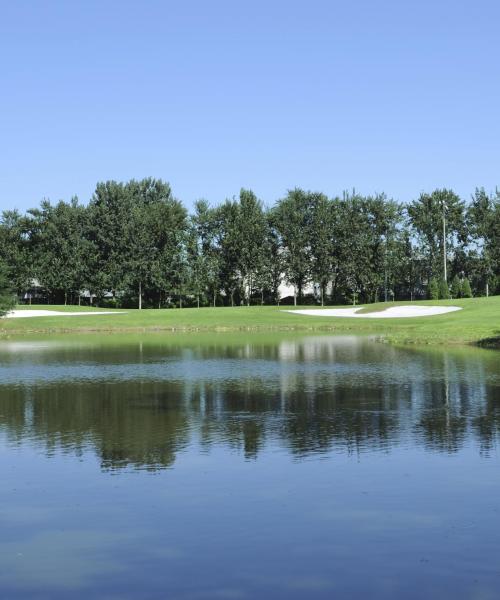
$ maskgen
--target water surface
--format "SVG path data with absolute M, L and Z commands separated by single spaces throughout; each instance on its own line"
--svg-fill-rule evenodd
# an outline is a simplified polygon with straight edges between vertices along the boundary
M 356 598 L 497 599 L 500 591 L 500 481 L 498 448 L 500 417 L 500 353 L 476 350 L 402 349 L 357 337 L 233 335 L 147 336 L 16 339 L 0 343 L 0 599 L 133 598 Z

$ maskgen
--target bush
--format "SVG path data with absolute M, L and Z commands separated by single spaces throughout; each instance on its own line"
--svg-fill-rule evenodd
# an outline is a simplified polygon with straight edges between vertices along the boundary
M 455 275 L 452 281 L 450 290 L 451 298 L 457 298 L 461 297 L 462 293 L 462 285 L 458 276 L 459 275 Z
M 437 281 L 436 278 L 431 278 L 429 282 L 428 289 L 428 298 L 431 300 L 435 300 L 439 299 L 439 286 Z
M 9 279 L 8 270 L 4 263 L 0 261 L 0 316 L 4 315 L 15 306 L 15 297 L 11 287 Z
M 472 292 L 470 284 L 470 283 L 467 277 L 462 281 L 461 286 L 461 297 L 466 298 L 472 298 Z
M 449 292 L 449 288 L 447 282 L 443 279 L 441 279 L 439 285 L 439 298 L 442 299 L 449 299 L 450 295 Z

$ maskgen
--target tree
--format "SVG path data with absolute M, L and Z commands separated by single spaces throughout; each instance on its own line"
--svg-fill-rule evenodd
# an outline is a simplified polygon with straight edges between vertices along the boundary
M 379 291 L 383 289 L 386 272 L 388 274 L 393 255 L 394 235 L 395 223 L 390 215 L 393 211 L 392 205 L 387 213 L 382 207 L 385 200 L 385 196 L 363 197 L 355 192 L 349 193 L 345 192 L 342 199 L 333 200 L 334 222 L 334 273 L 332 295 L 332 300 L 345 302 L 355 298 L 361 301 L 376 301 Z
M 243 277 L 242 268 L 240 257 L 241 241 L 241 232 L 240 209 L 238 202 L 234 200 L 226 200 L 224 203 L 215 209 L 213 215 L 215 219 L 214 227 L 216 243 L 219 251 L 220 282 L 226 298 L 230 299 L 231 306 L 234 306 L 236 296 L 237 304 L 243 296 Z
M 310 212 L 310 194 L 298 188 L 289 191 L 286 197 L 278 201 L 275 207 L 273 218 L 276 229 L 280 237 L 280 242 L 283 254 L 283 263 L 286 280 L 294 286 L 294 305 L 298 304 L 297 299 L 301 302 L 304 285 L 309 281 L 311 274 Z
M 138 308 L 142 308 L 144 297 L 150 303 L 155 295 L 157 300 L 164 288 L 177 285 L 177 267 L 187 229 L 186 211 L 179 201 L 173 198 L 169 183 L 151 178 L 146 178 L 140 181 L 132 180 L 124 184 L 111 181 L 97 184 L 95 193 L 89 205 L 90 217 L 90 238 L 98 248 L 98 262 L 96 269 L 100 276 L 94 283 L 95 288 L 124 292 L 137 299 Z
M 439 285 L 437 279 L 433 277 L 433 278 L 430 279 L 428 289 L 428 298 L 431 300 L 438 300 L 440 296 L 440 290 Z
M 15 296 L 12 289 L 9 276 L 8 269 L 4 262 L 0 260 L 0 316 L 3 316 L 10 310 L 15 306 Z
M 140 181 L 131 181 L 126 184 L 130 204 L 128 221 L 126 225 L 122 259 L 126 271 L 123 275 L 123 280 L 129 289 L 137 290 L 138 308 L 142 308 L 144 292 L 150 301 L 151 295 L 170 283 L 182 293 L 185 261 L 183 247 L 187 225 L 186 212 L 180 202 L 173 198 L 169 184 L 159 180 L 148 178 Z
M 449 255 L 453 255 L 453 249 L 458 244 L 466 244 L 467 238 L 464 205 L 463 201 L 452 190 L 444 189 L 438 189 L 430 193 L 422 193 L 419 198 L 411 203 L 407 209 L 411 224 L 418 239 L 426 255 L 426 266 L 428 279 L 434 276 L 446 279 Z
M 236 235 L 238 239 L 239 253 L 238 261 L 242 277 L 247 289 L 247 304 L 249 306 L 253 288 L 258 280 L 258 274 L 261 270 L 263 266 L 267 229 L 266 217 L 262 207 L 262 204 L 251 190 L 241 189 L 239 200 L 239 209 L 237 217 L 237 230 Z
M 450 293 L 449 288 L 447 282 L 443 279 L 441 279 L 439 283 L 439 298 L 442 299 L 449 299 L 450 297 Z
M 457 298 L 461 297 L 461 295 L 462 285 L 458 276 L 459 275 L 455 275 L 453 278 L 450 288 L 450 292 L 451 298 Z
M 389 288 L 394 288 L 394 278 L 397 267 L 397 256 L 398 228 L 402 220 L 402 207 L 394 201 L 389 199 L 383 194 L 377 194 L 376 196 L 364 198 L 367 208 L 367 217 L 371 226 L 370 252 L 372 256 L 372 274 L 370 278 L 371 297 L 374 301 L 378 299 L 379 293 L 382 289 L 385 302 L 389 299 Z
M 96 250 L 92 263 L 92 273 L 89 283 L 89 290 L 91 297 L 94 292 L 98 294 L 106 290 L 113 292 L 117 290 L 124 291 L 125 286 L 124 275 L 127 271 L 126 261 L 128 253 L 126 246 L 126 230 L 130 212 L 130 199 L 124 183 L 113 181 L 98 183 L 88 207 L 88 214 L 89 222 L 88 237 Z
M 78 199 L 74 197 L 69 204 L 61 201 L 54 206 L 48 201 L 42 201 L 40 208 L 28 211 L 31 218 L 32 227 L 31 241 L 36 249 L 34 259 L 36 276 L 55 302 L 63 300 L 66 305 L 71 295 L 75 294 L 79 295 L 86 278 L 86 271 L 85 267 L 88 250 L 88 243 L 84 236 L 86 215 L 84 207 L 78 203 Z
M 272 302 L 279 304 L 280 299 L 279 294 L 279 287 L 282 281 L 284 268 L 283 261 L 283 255 L 280 243 L 280 238 L 274 222 L 274 215 L 273 211 L 269 211 L 265 214 L 266 222 L 266 236 L 263 247 L 262 260 L 257 275 L 257 281 L 261 291 L 261 303 L 264 304 L 264 297 L 267 293 Z
M 35 268 L 34 264 L 35 248 L 32 242 L 32 226 L 31 219 L 20 214 L 17 210 L 3 212 L 0 221 L 0 258 L 4 263 L 9 272 L 10 281 L 13 291 L 20 296 L 30 287 L 35 276 Z
M 471 287 L 468 278 L 464 278 L 462 282 L 461 283 L 461 297 L 464 298 L 472 298 L 473 294 L 472 293 Z
M 209 207 L 208 203 L 204 200 L 198 200 L 195 204 L 195 213 L 191 218 L 191 227 L 193 231 L 192 235 L 196 238 L 196 248 L 195 253 L 191 253 L 191 259 L 195 258 L 196 263 L 192 264 L 192 268 L 197 270 L 198 284 L 198 291 L 203 290 L 203 293 L 207 295 L 210 303 L 215 307 L 217 298 L 221 289 L 221 262 L 222 262 L 220 249 L 217 243 L 218 227 L 219 225 L 216 210 Z
M 476 289 L 488 295 L 490 288 L 495 289 L 496 280 L 500 274 L 500 252 L 498 242 L 500 234 L 500 193 L 498 189 L 494 195 L 488 195 L 483 188 L 477 188 L 472 198 L 472 202 L 467 211 L 467 220 L 472 239 L 477 249 L 476 253 L 477 259 L 477 276 Z
M 327 285 L 332 278 L 333 264 L 333 252 L 334 246 L 333 237 L 334 233 L 333 224 L 333 212 L 331 202 L 325 195 L 318 193 L 310 194 L 310 243 L 311 265 L 311 275 L 314 281 L 319 284 L 321 305 L 323 306 Z

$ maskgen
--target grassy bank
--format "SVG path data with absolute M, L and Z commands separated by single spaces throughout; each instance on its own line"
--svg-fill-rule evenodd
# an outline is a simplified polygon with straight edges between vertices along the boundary
M 447 314 L 428 317 L 395 319 L 360 319 L 297 315 L 284 311 L 293 307 L 258 306 L 254 307 L 147 310 L 128 309 L 125 314 L 72 316 L 50 316 L 14 319 L 1 319 L 0 324 L 0 335 L 4 338 L 15 334 L 52 333 L 129 332 L 156 331 L 179 332 L 266 331 L 327 331 L 346 334 L 380 335 L 392 342 L 423 344 L 455 344 L 478 343 L 494 345 L 500 345 L 500 296 L 495 297 L 444 301 L 425 301 L 417 304 L 444 305 L 459 305 L 463 310 Z M 56 306 L 32 306 L 17 308 L 54 310 L 67 312 L 84 311 L 91 313 L 102 309 Z M 394 303 L 367 305 L 364 311 L 378 311 Z

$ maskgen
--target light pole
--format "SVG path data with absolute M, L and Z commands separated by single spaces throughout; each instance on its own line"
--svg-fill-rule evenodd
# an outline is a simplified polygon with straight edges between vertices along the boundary
M 446 245 L 446 202 L 442 199 L 442 219 L 443 241 L 443 268 L 444 280 L 447 284 L 447 268 Z

